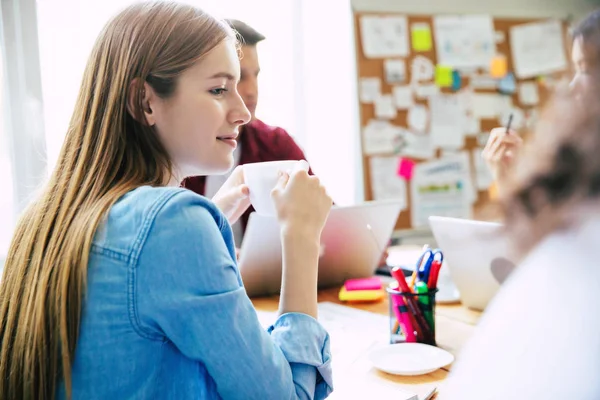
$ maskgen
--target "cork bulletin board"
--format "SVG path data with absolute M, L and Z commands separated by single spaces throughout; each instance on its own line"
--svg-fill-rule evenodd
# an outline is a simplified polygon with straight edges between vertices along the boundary
M 382 95 L 391 94 L 398 82 L 389 83 L 385 64 L 395 59 L 405 64 L 405 79 L 400 85 L 413 87 L 411 66 L 415 57 L 429 59 L 437 71 L 438 62 L 437 58 L 434 16 L 381 13 L 369 13 L 355 12 L 354 17 L 359 89 L 364 78 L 378 78 L 380 82 L 380 91 Z M 511 28 L 515 26 L 546 21 L 544 20 L 492 18 L 495 37 L 496 54 L 505 60 L 505 69 L 514 76 L 516 88 L 513 92 L 502 92 L 496 87 L 486 87 L 480 83 L 475 88 L 473 80 L 488 76 L 488 81 L 496 80 L 489 76 L 490 68 L 452 68 L 452 73 L 461 77 L 450 86 L 437 85 L 436 71 L 429 82 L 419 82 L 419 85 L 438 86 L 439 94 L 459 94 L 468 89 L 471 93 L 492 94 L 512 98 L 512 107 L 522 111 L 523 120 L 518 133 L 525 136 L 535 122 L 535 117 L 552 93 L 552 82 L 563 76 L 566 69 L 554 71 L 538 76 L 528 76 L 522 80 L 523 73 L 516 73 L 511 46 Z M 382 17 L 398 16 L 406 18 L 408 30 L 408 53 L 404 56 L 366 56 L 361 35 L 361 20 L 363 16 Z M 433 157 L 426 159 L 402 155 L 402 149 L 379 152 L 365 151 L 365 128 L 372 121 L 382 121 L 381 116 L 376 115 L 375 103 L 359 100 L 361 131 L 364 191 L 366 200 L 376 200 L 371 178 L 370 161 L 371 157 L 398 157 L 398 159 L 409 159 L 416 164 L 441 157 L 445 150 L 437 147 L 433 149 Z M 479 155 L 490 130 L 503 124 L 500 117 L 477 118 L 476 129 L 464 136 L 464 143 L 455 150 L 470 151 L 473 157 Z M 408 229 L 415 228 L 411 222 L 411 211 L 412 203 L 410 187 L 410 180 L 407 180 L 406 200 L 407 208 L 402 211 L 396 224 L 396 229 Z M 416 47 L 411 34 L 413 26 L 429 26 L 431 46 Z M 386 122 L 396 127 L 409 130 L 408 109 L 398 108 L 392 117 L 384 118 Z M 487 189 L 475 184 L 476 199 L 472 204 L 474 217 L 490 201 Z M 536 87 L 538 101 L 523 103 L 520 88 L 522 84 Z M 568 52 L 567 21 L 559 21 L 562 31 L 564 56 L 568 65 Z M 412 104 L 425 106 L 429 110 L 431 96 L 413 94 Z M 471 169 L 475 168 L 471 158 Z M 360 92 L 358 98 L 363 99 Z

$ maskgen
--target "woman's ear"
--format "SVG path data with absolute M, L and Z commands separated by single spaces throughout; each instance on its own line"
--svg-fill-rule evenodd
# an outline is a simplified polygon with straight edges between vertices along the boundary
M 154 92 L 151 86 L 145 82 L 139 96 L 142 105 L 142 109 L 138 111 L 137 103 L 138 95 L 137 91 L 139 86 L 139 78 L 136 78 L 130 82 L 127 100 L 127 110 L 132 117 L 138 122 L 152 126 L 155 124 L 155 120 L 151 106 L 151 100 Z

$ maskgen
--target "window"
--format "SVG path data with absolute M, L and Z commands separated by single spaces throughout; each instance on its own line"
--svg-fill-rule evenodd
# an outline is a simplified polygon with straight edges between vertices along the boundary
M 4 73 L 4 61 L 3 46 L 0 49 L 0 180 L 3 186 L 2 195 L 0 195 L 0 268 L 2 268 L 4 257 L 7 253 L 15 221 L 14 192 L 13 178 L 9 150 L 9 142 L 7 133 L 8 129 L 8 114 L 6 111 L 6 89 Z M 0 40 L 0 47 L 2 42 Z

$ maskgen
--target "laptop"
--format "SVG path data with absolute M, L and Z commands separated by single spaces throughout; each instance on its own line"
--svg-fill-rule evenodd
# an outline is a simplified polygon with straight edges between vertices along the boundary
M 397 201 L 373 201 L 351 206 L 333 206 L 322 232 L 319 263 L 318 284 L 319 288 L 341 285 L 346 279 L 370 277 L 374 274 L 381 256 L 386 248 L 401 210 L 401 204 Z M 239 268 L 248 296 L 255 296 L 280 293 L 282 273 L 282 253 L 280 237 L 280 228 L 276 217 L 251 213 L 241 246 L 239 261 Z
M 449 270 L 452 280 L 458 289 L 462 303 L 467 307 L 478 310 L 484 310 L 490 301 L 515 267 L 516 260 L 502 231 L 502 225 L 498 223 L 434 216 L 429 216 L 429 223 L 438 246 L 444 254 L 444 264 Z

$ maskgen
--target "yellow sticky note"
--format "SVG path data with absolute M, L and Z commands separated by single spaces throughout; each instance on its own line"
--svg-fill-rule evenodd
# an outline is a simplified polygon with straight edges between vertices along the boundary
M 432 39 L 431 30 L 429 24 L 423 23 L 417 23 L 412 25 L 411 32 L 411 36 L 412 46 L 414 51 L 430 51 L 432 48 Z
M 436 85 L 442 88 L 447 87 L 452 87 L 454 79 L 453 78 L 453 71 L 452 67 L 441 65 L 437 65 L 435 72 L 435 81 Z
M 507 61 L 506 57 L 502 56 L 495 56 L 491 61 L 490 68 L 491 76 L 494 78 L 504 78 L 507 74 Z

